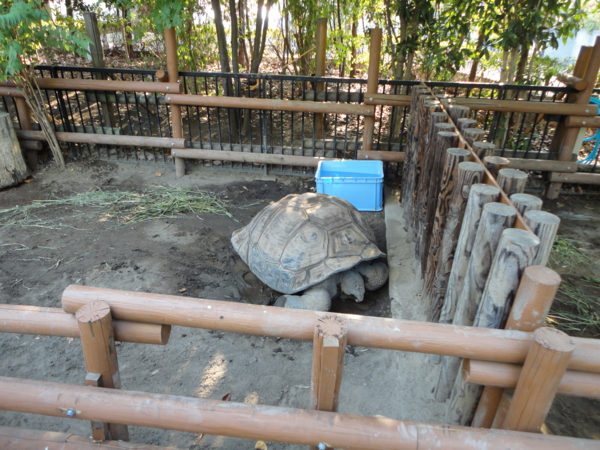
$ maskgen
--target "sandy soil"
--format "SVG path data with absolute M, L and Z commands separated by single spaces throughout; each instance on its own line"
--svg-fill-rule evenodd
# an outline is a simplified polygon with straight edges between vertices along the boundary
M 290 193 L 304 192 L 314 187 L 313 181 L 302 178 L 199 171 L 178 181 L 170 169 L 96 163 L 70 164 L 66 169 L 50 168 L 39 171 L 28 184 L 0 192 L 0 209 L 54 196 L 64 197 L 98 187 L 102 189 L 140 190 L 156 184 L 195 187 L 209 190 L 232 202 L 229 210 L 234 218 L 209 214 L 184 216 L 119 227 L 103 218 L 102 212 L 91 208 L 58 208 L 46 210 L 39 216 L 48 220 L 46 228 L 0 227 L 0 303 L 59 307 L 61 293 L 69 284 L 76 284 L 262 304 L 272 303 L 277 295 L 257 281 L 230 247 L 230 233 L 244 225 L 264 206 Z M 174 327 L 169 344 L 165 347 L 124 343 L 117 344 L 124 389 L 217 399 L 231 393 L 231 401 L 304 408 L 308 407 L 312 346 L 305 342 Z M 432 393 L 440 369 L 425 355 L 350 347 L 347 351 L 339 412 L 386 416 L 398 419 L 441 422 L 446 406 L 435 402 Z M 391 215 L 380 213 L 364 213 L 375 232 L 380 248 L 389 253 L 395 284 L 388 292 L 387 286 L 360 305 L 336 301 L 333 311 L 420 320 L 426 316 L 414 278 L 411 248 L 406 243 L 397 211 Z M 0 334 L 0 375 L 82 385 L 85 374 L 80 346 L 77 340 L 39 336 Z M 579 238 L 597 266 L 587 268 L 598 276 L 600 204 L 596 201 L 574 197 L 547 203 L 544 209 L 562 214 L 561 234 Z M 599 439 L 600 419 L 597 401 L 562 397 L 556 401 L 547 424 L 548 432 Z M 254 449 L 254 441 L 134 427 L 130 427 L 131 441 L 187 449 L 213 448 Z M 0 411 L 0 424 L 89 435 L 89 422 Z M 296 448 L 287 444 L 268 443 L 270 449 Z M 399 208 L 392 194 L 385 208 Z

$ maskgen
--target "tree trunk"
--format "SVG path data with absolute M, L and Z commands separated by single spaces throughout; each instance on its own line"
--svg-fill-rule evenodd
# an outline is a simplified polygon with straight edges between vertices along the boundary
M 235 0 L 229 0 L 230 15 L 231 21 L 231 39 L 232 61 L 232 69 L 233 73 L 239 73 L 239 56 L 238 52 L 239 50 L 238 46 L 239 38 L 238 24 L 237 13 L 236 7 Z
M 358 20 L 356 16 L 353 19 L 351 31 L 352 37 L 353 37 L 351 47 L 351 61 L 350 66 L 351 68 L 349 76 L 351 78 L 356 78 L 357 64 L 356 62 L 357 58 L 357 54 L 355 42 L 355 39 L 358 35 L 357 31 L 358 27 Z
M 515 82 L 519 82 L 523 80 L 529 54 L 530 47 L 529 44 L 523 44 L 521 47 L 521 52 L 519 61 L 517 67 L 515 77 Z
M 122 25 L 122 31 L 124 46 L 128 63 L 134 56 L 133 45 L 132 43 L 133 39 L 131 31 L 128 31 L 128 29 L 131 29 L 131 22 L 127 15 L 127 11 L 124 9 L 121 11 L 123 20 Z
M 73 11 L 72 0 L 65 0 L 66 13 L 69 17 L 73 18 Z
M 478 38 L 477 45 L 475 50 L 476 58 L 478 58 L 473 60 L 468 80 L 470 82 L 476 81 L 475 80 L 477 73 L 479 62 L 481 58 L 480 53 L 483 47 L 484 39 L 484 34 L 480 31 Z
M 4 188 L 16 185 L 24 181 L 28 177 L 28 172 L 16 134 L 12 121 L 9 114 L 4 112 L 0 112 L 0 188 Z

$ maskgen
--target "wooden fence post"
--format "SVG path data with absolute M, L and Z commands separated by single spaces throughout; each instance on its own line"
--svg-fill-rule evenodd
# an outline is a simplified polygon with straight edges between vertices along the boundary
M 501 169 L 498 174 L 497 181 L 500 187 L 509 197 L 516 193 L 522 193 L 525 188 L 527 180 L 527 173 L 524 172 L 517 169 Z
M 597 37 L 586 68 L 585 74 L 582 78 L 589 84 L 585 89 L 579 92 L 574 103 L 577 104 L 587 105 L 593 92 L 600 68 L 600 37 Z M 572 160 L 574 151 L 578 151 L 575 147 L 581 128 L 568 128 L 565 133 L 562 143 L 559 155 L 558 160 L 568 162 Z M 562 184 L 561 182 L 552 182 L 549 187 L 546 196 L 550 199 L 556 199 L 559 195 Z M 590 105 L 590 108 L 597 108 L 597 105 Z
M 544 266 L 547 264 L 553 246 L 560 222 L 560 218 L 553 214 L 543 211 L 537 211 L 534 210 L 525 212 L 524 219 L 527 224 L 540 240 L 540 246 L 533 264 Z
M 532 332 L 542 326 L 549 311 L 561 281 L 560 276 L 553 270 L 537 265 L 531 265 L 524 270 L 518 290 L 506 324 L 505 329 Z M 486 386 L 483 391 L 472 422 L 472 427 L 483 428 L 491 428 L 501 400 L 504 389 L 490 386 Z
M 439 258 L 432 281 L 432 285 L 430 297 L 430 321 L 438 321 L 440 316 L 446 294 L 446 289 L 448 281 L 455 259 L 455 252 L 457 245 L 467 201 L 472 186 L 483 181 L 484 169 L 480 164 L 472 162 L 461 162 L 458 166 L 456 180 L 449 204 L 447 218 L 444 227 L 439 252 Z
M 100 441 L 111 440 L 111 436 L 109 428 L 108 423 L 95 421 L 91 421 L 92 437 L 95 441 Z M 88 386 L 97 387 L 104 387 L 102 381 L 102 375 L 94 373 L 88 373 L 84 380 L 84 385 Z
M 322 411 L 337 412 L 344 365 L 344 358 L 347 342 L 347 334 L 348 324 L 341 318 L 334 316 L 326 316 L 318 320 L 315 327 L 313 343 L 313 358 L 311 384 L 310 409 Z M 317 446 L 312 449 L 317 450 Z
M 500 170 L 507 166 L 511 161 L 507 158 L 496 156 L 486 156 L 483 160 L 486 167 L 491 173 L 496 179 Z
M 503 231 L 490 271 L 473 326 L 478 327 L 498 329 L 504 325 L 516 294 L 523 271 L 532 263 L 539 245 L 539 240 L 533 233 L 519 229 L 510 228 Z M 456 423 L 462 425 L 468 425 L 472 420 L 483 387 L 479 385 L 471 385 L 466 383 L 460 375 L 456 379 L 446 419 L 448 423 Z
M 179 76 L 177 50 L 177 46 L 176 29 L 173 27 L 164 29 L 165 49 L 167 60 L 167 66 L 169 81 L 171 83 L 179 82 Z M 183 128 L 181 106 L 174 104 L 170 104 L 171 114 L 172 138 L 181 139 L 184 137 Z M 179 178 L 185 176 L 185 159 L 176 157 L 175 164 L 176 176 Z
M 467 128 L 462 131 L 463 136 L 469 145 L 473 146 L 475 142 L 483 141 L 486 132 L 484 130 L 477 128 Z M 491 144 L 495 147 L 494 143 L 489 143 Z
M 504 230 L 512 226 L 516 217 L 516 211 L 513 207 L 500 203 L 488 203 L 484 206 L 480 222 L 478 227 L 462 289 L 457 303 L 456 310 L 452 323 L 456 325 L 472 326 L 475 319 L 497 248 Z M 461 358 L 445 356 L 441 359 L 442 365 L 440 376 L 435 393 L 436 400 L 443 403 L 451 394 L 460 369 Z
M 452 265 L 452 269 L 447 284 L 447 288 L 444 303 L 439 322 L 448 324 L 453 322 L 454 317 L 459 297 L 463 289 L 464 281 L 472 251 L 479 223 L 485 204 L 497 201 L 500 193 L 499 189 L 493 186 L 485 184 L 474 184 L 470 190 L 466 208 L 464 213 L 459 237 L 457 243 Z
M 102 375 L 102 383 L 105 388 L 121 389 L 121 382 L 118 365 L 111 314 L 109 305 L 100 301 L 95 301 L 79 308 L 75 315 L 78 322 L 83 353 L 87 372 Z M 112 439 L 128 441 L 129 437 L 127 426 L 119 424 L 108 424 Z
M 367 89 L 366 88 L 365 98 L 368 98 L 369 94 L 376 94 L 378 88 L 379 72 L 381 48 L 382 34 L 381 28 L 372 28 L 370 31 L 370 48 L 368 72 Z M 374 115 L 365 117 L 364 123 L 363 142 L 363 150 L 373 150 L 373 143 L 375 119 Z M 375 106 L 372 107 L 375 111 Z
M 319 78 L 325 76 L 326 66 L 327 33 L 327 18 L 317 18 L 316 41 L 316 58 L 315 77 Z M 314 115 L 315 125 L 315 139 L 323 139 L 324 133 L 324 129 L 325 115 L 321 113 L 317 113 Z M 315 92 L 315 101 L 317 98 L 319 93 L 324 91 L 325 83 L 321 82 L 317 82 Z
M 555 397 L 558 386 L 566 370 L 575 347 L 569 336 L 565 333 L 552 328 L 540 328 L 534 332 L 534 341 L 528 353 L 511 402 L 502 426 L 503 429 L 530 432 L 539 432 Z
M 33 130 L 31 119 L 30 110 L 29 106 L 23 97 L 17 97 L 13 100 L 15 100 L 16 108 L 21 130 Z M 39 164 L 37 151 L 30 149 L 26 149 L 25 154 L 28 166 L 31 170 L 35 170 Z

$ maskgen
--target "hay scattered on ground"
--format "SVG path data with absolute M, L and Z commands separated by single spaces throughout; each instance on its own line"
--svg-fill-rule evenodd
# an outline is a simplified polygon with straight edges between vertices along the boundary
M 31 205 L 17 206 L 0 211 L 0 226 L 13 226 L 53 228 L 70 226 L 38 217 L 38 213 L 48 208 L 67 207 L 77 208 L 86 207 L 94 208 L 99 210 L 99 215 L 93 218 L 98 220 L 115 222 L 119 225 L 128 225 L 161 218 L 173 218 L 186 213 L 193 213 L 197 215 L 207 213 L 225 215 L 232 217 L 228 210 L 229 202 L 212 193 L 195 189 L 186 189 L 178 187 L 157 186 L 140 193 L 128 191 L 105 191 L 97 189 L 69 197 L 35 201 Z

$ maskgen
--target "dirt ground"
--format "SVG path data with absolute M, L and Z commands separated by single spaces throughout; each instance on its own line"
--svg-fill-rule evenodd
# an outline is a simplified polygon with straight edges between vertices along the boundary
M 36 173 L 28 183 L 0 192 L 0 209 L 28 204 L 34 200 L 68 196 L 97 188 L 105 190 L 140 191 L 153 185 L 195 187 L 215 193 L 220 198 L 230 202 L 228 209 L 232 217 L 213 214 L 187 214 L 174 219 L 163 219 L 119 227 L 96 208 L 53 207 L 36 212 L 44 225 L 32 227 L 0 226 L 0 303 L 60 307 L 61 292 L 70 284 L 75 284 L 261 304 L 272 304 L 278 295 L 259 282 L 233 250 L 230 243 L 232 232 L 248 223 L 259 210 L 288 194 L 313 190 L 315 182 L 307 178 L 263 176 L 204 171 L 177 181 L 172 170 L 95 162 L 68 165 L 67 169 L 47 168 Z M 306 342 L 173 327 L 169 343 L 163 346 L 117 343 L 122 382 L 125 389 L 219 399 L 231 392 L 231 401 L 307 408 L 312 346 Z M 76 384 L 82 384 L 85 374 L 79 340 L 39 336 L 0 334 L 0 375 Z M 131 441 L 182 448 L 253 448 L 255 442 L 131 427 Z M 370 350 L 349 348 L 347 373 L 352 373 L 353 387 L 344 390 L 350 398 L 348 411 L 374 415 L 379 407 L 370 404 L 368 393 L 356 393 L 357 386 L 373 385 L 370 376 L 387 367 L 362 367 L 360 362 Z M 0 412 L 0 424 L 89 435 L 89 423 L 24 414 Z M 386 286 L 377 292 L 368 294 L 362 304 L 334 301 L 333 311 L 389 317 L 390 303 Z M 380 249 L 386 251 L 384 212 L 363 214 L 374 230 Z M 270 444 L 269 448 L 292 448 L 281 444 Z
M 140 191 L 153 185 L 195 187 L 210 191 L 231 202 L 228 209 L 232 216 L 189 213 L 175 219 L 162 219 L 119 227 L 95 208 L 49 208 L 36 214 L 45 221 L 42 227 L 0 226 L 0 303 L 60 307 L 61 292 L 70 284 L 75 284 L 261 304 L 271 304 L 278 295 L 261 284 L 233 251 L 229 242 L 232 232 L 244 225 L 264 206 L 291 193 L 314 189 L 314 181 L 305 178 L 199 171 L 178 181 L 171 169 L 96 162 L 71 164 L 65 169 L 50 167 L 37 172 L 29 182 L 0 192 L 0 210 L 53 196 L 64 197 L 96 188 Z M 231 401 L 304 408 L 308 406 L 312 346 L 308 342 L 174 327 L 167 347 L 124 343 L 117 344 L 123 387 L 132 390 L 219 399 L 231 393 Z M 445 405 L 435 403 L 429 382 L 438 380 L 428 357 L 416 354 L 348 348 L 339 412 L 434 422 L 442 421 Z M 0 334 L 0 375 L 82 385 L 85 374 L 80 346 L 77 340 L 39 336 Z M 545 203 L 544 209 L 561 215 L 560 234 L 575 237 L 593 262 L 584 273 L 563 273 L 565 277 L 598 276 L 600 256 L 600 201 L 583 197 L 571 197 Z M 600 412 L 598 401 L 559 397 L 550 414 L 546 429 L 551 433 L 600 439 Z M 130 427 L 131 442 L 195 449 L 205 448 L 254 449 L 254 441 L 135 427 Z M 0 425 L 23 427 L 89 435 L 89 422 L 0 411 Z M 420 318 L 405 306 L 403 313 L 393 314 L 387 286 L 361 303 L 334 302 L 333 311 L 389 317 Z M 386 252 L 386 232 L 383 213 L 364 213 L 375 232 L 379 247 Z M 397 371 L 414 377 L 394 386 L 386 374 Z M 296 448 L 285 444 L 268 443 L 270 449 Z M 403 264 L 411 267 L 408 253 Z M 406 283 L 412 282 L 407 271 Z M 583 335 L 597 332 L 589 329 Z

